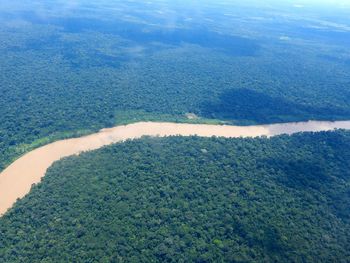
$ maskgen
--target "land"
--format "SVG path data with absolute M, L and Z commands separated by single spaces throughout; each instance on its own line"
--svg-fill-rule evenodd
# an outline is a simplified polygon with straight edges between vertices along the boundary
M 313 120 L 342 121 L 350 119 L 350 31 L 349 6 L 332 4 L 292 3 L 288 1 L 193 1 L 113 1 L 3 0 L 0 7 L 0 171 L 5 171 L 31 154 L 56 144 L 61 140 L 75 141 L 97 133 L 100 129 L 146 121 L 220 125 L 256 125 Z M 51 165 L 52 161 L 76 152 L 74 147 L 37 166 L 36 183 L 45 174 L 46 168 L 50 167 L 42 181 L 32 187 L 29 194 L 17 202 L 0 220 L 0 262 L 214 262 L 349 262 L 349 214 L 349 175 L 349 131 L 338 130 L 333 132 L 310 133 L 264 138 L 229 139 L 188 137 L 146 138 L 109 146 L 96 151 L 68 157 Z M 31 178 L 26 164 L 17 171 L 28 180 L 20 198 L 30 190 Z M 11 192 L 12 180 L 5 191 Z M 90 145 L 77 151 L 95 148 Z
M 348 193 L 350 184 L 350 133 L 346 131 L 311 133 L 255 139 L 235 139 L 191 137 L 145 138 L 105 147 L 99 150 L 67 158 L 54 164 L 48 171 L 41 184 L 33 186 L 31 193 L 16 203 L 12 209 L 0 219 L 0 261 L 5 262 L 112 262 L 116 261 L 135 262 L 308 262 L 349 262 L 350 202 Z
M 0 171 L 27 151 L 52 141 L 96 132 L 102 128 L 140 121 L 165 121 L 206 123 L 211 122 L 243 125 L 312 120 L 348 120 L 350 116 L 349 72 L 350 68 L 349 33 L 344 26 L 349 19 L 342 10 L 328 12 L 310 9 L 302 9 L 288 6 L 242 5 L 202 3 L 201 7 L 171 2 L 147 4 L 143 2 L 109 2 L 88 3 L 78 0 L 73 7 L 52 0 L 48 3 L 40 1 L 14 0 L 0 7 L 0 85 L 1 89 L 0 106 Z M 191 17 L 192 8 L 203 10 L 195 17 Z M 200 118 L 191 120 L 186 117 L 186 113 L 192 113 Z

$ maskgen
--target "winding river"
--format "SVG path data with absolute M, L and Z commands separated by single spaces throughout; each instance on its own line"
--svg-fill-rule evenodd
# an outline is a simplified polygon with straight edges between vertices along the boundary
M 14 162 L 0 174 L 0 215 L 4 214 L 9 208 L 11 208 L 18 198 L 24 197 L 30 190 L 32 185 L 40 182 L 41 178 L 45 175 L 46 171 L 53 163 L 61 158 L 81 153 L 81 152 L 94 150 L 110 144 L 123 141 L 127 139 L 135 139 L 144 136 L 165 136 L 180 135 L 185 136 L 196 135 L 205 137 L 220 136 L 229 138 L 240 137 L 274 136 L 284 134 L 292 134 L 298 132 L 309 132 L 326 131 L 336 129 L 350 129 L 350 121 L 325 122 L 315 121 L 308 122 L 247 126 L 210 125 L 198 124 L 164 123 L 156 122 L 143 122 L 101 130 L 97 133 L 78 138 L 68 139 L 55 142 L 36 149 L 24 155 Z

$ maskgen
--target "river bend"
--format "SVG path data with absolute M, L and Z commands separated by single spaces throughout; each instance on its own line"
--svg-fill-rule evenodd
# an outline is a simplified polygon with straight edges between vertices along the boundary
M 39 183 L 41 179 L 45 174 L 47 169 L 55 162 L 65 157 L 81 153 L 81 152 L 94 150 L 110 144 L 119 142 L 129 139 L 135 139 L 144 136 L 171 136 L 176 135 L 187 136 L 196 135 L 206 137 L 217 136 L 229 138 L 240 137 L 245 137 L 272 136 L 284 134 L 291 134 L 299 132 L 309 132 L 326 131 L 336 129 L 350 129 L 350 121 L 325 122 L 315 121 L 304 122 L 250 126 L 240 126 L 218 125 L 168 123 L 162 122 L 141 122 L 133 124 L 104 129 L 94 134 L 78 138 L 67 139 L 51 143 L 31 151 L 21 157 L 0 173 L 0 215 L 4 214 L 9 208 L 11 208 L 18 198 L 22 198 L 30 191 L 32 184 Z

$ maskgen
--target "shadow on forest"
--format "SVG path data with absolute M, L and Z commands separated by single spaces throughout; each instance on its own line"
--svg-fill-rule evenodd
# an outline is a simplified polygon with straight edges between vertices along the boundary
M 334 180 L 329 175 L 329 174 L 322 164 L 317 163 L 304 160 L 298 160 L 294 161 L 286 162 L 280 159 L 272 159 L 266 161 L 266 165 L 272 167 L 276 170 L 282 170 L 283 175 L 276 178 L 278 182 L 285 186 L 289 188 L 302 189 L 312 188 L 317 190 L 321 190 L 326 187 L 327 189 L 327 184 L 329 184 Z
M 80 33 L 86 31 L 93 31 L 108 34 L 117 35 L 123 38 L 134 42 L 138 44 L 149 45 L 156 43 L 160 43 L 168 45 L 178 46 L 184 43 L 195 44 L 207 48 L 214 49 L 232 56 L 255 56 L 259 50 L 260 46 L 257 41 L 251 39 L 238 36 L 226 35 L 211 31 L 204 27 L 197 27 L 193 29 L 177 28 L 165 28 L 122 21 L 123 20 L 113 20 L 109 21 L 91 18 L 82 18 L 50 17 L 41 18 L 33 12 L 22 12 L 21 17 L 28 21 L 38 24 L 47 24 L 59 26 L 67 33 Z
M 299 191 L 305 191 L 316 190 L 317 193 L 321 193 L 330 200 L 329 207 L 339 217 L 346 220 L 350 220 L 350 216 L 349 212 L 350 206 L 347 201 L 349 197 L 350 192 L 339 188 L 335 196 L 331 189 L 337 178 L 341 178 L 345 181 L 349 175 L 345 165 L 344 171 L 340 170 L 331 172 L 327 169 L 325 167 L 324 161 L 306 160 L 302 160 L 286 161 L 281 158 L 272 158 L 274 159 L 262 160 L 262 167 L 273 167 L 274 171 L 280 171 L 279 175 L 275 179 L 277 183 L 285 187 Z
M 350 113 L 340 108 L 315 107 L 306 105 L 297 104 L 281 98 L 275 98 L 263 93 L 257 91 L 246 89 L 231 89 L 223 92 L 219 97 L 219 101 L 207 101 L 202 104 L 200 113 L 203 117 L 221 119 L 225 120 L 253 122 L 260 123 L 285 122 L 290 121 L 297 121 L 314 119 L 318 118 L 319 119 L 331 120 L 335 118 L 334 116 L 339 117 L 339 118 L 349 116 Z

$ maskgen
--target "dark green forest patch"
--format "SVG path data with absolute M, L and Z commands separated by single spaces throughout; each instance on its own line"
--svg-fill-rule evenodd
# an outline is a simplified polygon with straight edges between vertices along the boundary
M 143 1 L 110 1 L 82 3 L 77 0 L 74 5 L 64 5 L 62 1 L 15 0 L 3 2 L 0 9 L 0 171 L 29 149 L 51 141 L 92 132 L 119 124 L 145 120 L 164 121 L 189 121 L 184 116 L 188 113 L 194 113 L 199 117 L 196 122 L 221 123 L 220 118 L 227 123 L 248 124 L 299 121 L 310 119 L 329 120 L 350 119 L 349 67 L 344 64 L 349 56 L 346 41 L 347 33 L 331 33 L 314 31 L 312 42 L 308 37 L 309 30 L 302 30 L 304 21 L 285 20 L 282 16 L 270 15 L 277 10 L 264 7 L 259 9 L 236 6 L 222 6 L 214 2 L 199 9 L 196 5 L 179 5 L 178 1 L 157 1 L 150 3 Z M 283 11 L 289 16 L 292 9 Z M 286 36 L 283 42 L 280 36 Z
M 350 111 L 340 108 L 316 107 L 294 103 L 283 98 L 278 98 L 272 97 L 263 92 L 247 89 L 231 89 L 223 92 L 219 97 L 217 102 L 210 101 L 203 104 L 201 112 L 202 115 L 208 118 L 215 118 L 225 120 L 234 120 L 239 123 L 253 121 L 257 123 L 278 122 L 319 119 L 330 120 L 343 119 L 350 115 Z
M 349 262 L 350 205 L 349 193 L 350 181 L 350 133 L 343 131 L 311 133 L 275 137 L 271 139 L 235 139 L 186 137 L 146 138 L 106 147 L 100 150 L 65 159 L 54 164 L 49 170 L 41 184 L 33 187 L 30 194 L 18 202 L 0 221 L 0 261 L 5 262 L 38 262 L 42 261 L 89 262 L 218 262 Z

